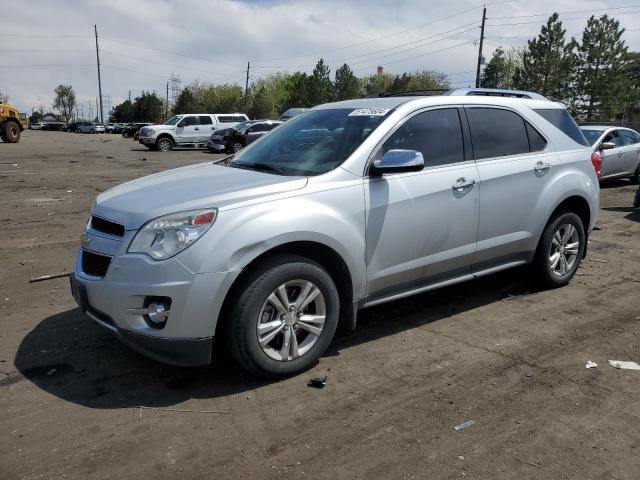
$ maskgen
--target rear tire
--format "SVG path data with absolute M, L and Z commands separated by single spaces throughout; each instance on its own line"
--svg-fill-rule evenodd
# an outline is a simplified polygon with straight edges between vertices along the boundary
M 338 322 L 340 307 L 337 289 L 329 274 L 318 264 L 308 259 L 295 255 L 284 255 L 275 257 L 252 272 L 239 288 L 238 296 L 234 298 L 225 332 L 231 354 L 244 368 L 259 376 L 272 378 L 292 375 L 303 371 L 314 365 L 325 351 L 333 338 Z
M 551 288 L 556 288 L 568 284 L 578 268 L 584 254 L 586 241 L 585 228 L 579 216 L 573 212 L 565 211 L 560 211 L 551 218 L 544 230 L 534 258 L 533 265 L 538 279 L 542 285 Z
M 238 153 L 243 147 L 242 143 L 238 142 L 234 142 L 231 147 L 231 153 Z
M 7 143 L 18 143 L 20 136 L 20 126 L 14 121 L 10 120 L 5 122 L 2 128 L 2 136 L 3 140 Z
M 130 133 L 124 132 L 122 135 L 123 138 L 129 138 L 130 135 L 128 134 Z

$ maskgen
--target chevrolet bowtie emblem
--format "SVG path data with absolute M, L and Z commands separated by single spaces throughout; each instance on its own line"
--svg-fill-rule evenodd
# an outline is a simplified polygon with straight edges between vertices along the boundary
M 91 242 L 91 239 L 86 232 L 82 235 L 81 241 L 81 245 L 85 248 L 89 246 Z

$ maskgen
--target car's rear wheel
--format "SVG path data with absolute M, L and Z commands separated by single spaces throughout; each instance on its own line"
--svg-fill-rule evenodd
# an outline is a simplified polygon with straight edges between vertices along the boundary
M 95 134 L 96 133 L 94 129 L 91 129 L 89 133 L 91 134 Z
M 585 228 L 579 216 L 572 212 L 563 211 L 556 214 L 548 223 L 542 235 L 534 261 L 534 266 L 537 271 L 540 281 L 546 286 L 553 288 L 565 285 L 571 280 L 578 268 L 584 254 L 585 244 Z
M 156 143 L 157 150 L 161 151 L 162 152 L 167 152 L 172 150 L 173 146 L 173 143 L 170 138 L 164 137 L 159 139 L 158 139 Z
M 332 340 L 338 323 L 339 309 L 339 297 L 335 284 L 329 275 L 320 265 L 303 257 L 288 255 L 278 257 L 254 271 L 242 285 L 240 294 L 234 301 L 226 331 L 227 338 L 232 354 L 241 365 L 254 374 L 267 377 L 280 377 L 294 374 L 307 369 L 317 362 Z
M 9 120 L 4 123 L 2 130 L 3 136 L 3 140 L 8 143 L 17 143 L 20 138 L 20 128 L 18 124 L 14 121 Z
M 232 145 L 231 149 L 232 153 L 238 153 L 243 147 L 242 143 L 238 142 L 234 142 Z
M 122 136 L 124 137 L 122 138 L 129 138 L 129 136 L 130 136 L 128 132 L 123 132 Z

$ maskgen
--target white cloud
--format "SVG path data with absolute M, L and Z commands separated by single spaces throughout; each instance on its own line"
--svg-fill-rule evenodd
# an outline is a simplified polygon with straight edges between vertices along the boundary
M 344 60 L 360 75 L 373 73 L 378 64 L 385 66 L 386 71 L 397 72 L 433 69 L 456 75 L 453 80 L 473 80 L 475 67 L 477 48 L 472 43 L 479 35 L 477 28 L 444 41 L 437 34 L 480 20 L 481 0 L 451 0 L 437 3 L 414 0 L 230 1 L 178 0 L 109 0 L 78 2 L 53 2 L 39 0 L 14 4 L 3 16 L 4 34 L 15 33 L 24 37 L 0 36 L 0 90 L 9 95 L 10 101 L 24 111 L 43 105 L 47 110 L 53 99 L 53 89 L 60 83 L 72 84 L 85 109 L 98 96 L 93 25 L 98 24 L 101 51 L 103 91 L 113 105 L 126 98 L 130 89 L 134 97 L 144 90 L 154 90 L 164 96 L 167 79 L 176 72 L 186 84 L 194 80 L 239 82 L 243 86 L 247 60 L 252 62 L 251 79 L 285 68 L 310 71 L 320 55 L 329 61 L 332 70 Z M 640 28 L 640 8 L 625 10 L 632 13 L 620 14 L 618 1 L 546 0 L 535 2 L 515 0 L 508 2 L 488 2 L 488 25 L 485 56 L 498 46 L 524 45 L 527 38 L 495 38 L 538 34 L 541 24 L 523 22 L 547 20 L 545 16 L 503 20 L 496 17 L 607 8 L 628 29 Z M 584 28 L 587 13 L 563 14 L 568 34 L 577 34 Z M 631 48 L 639 48 L 640 31 L 626 33 L 625 39 Z M 391 34 L 430 22 L 434 23 L 396 35 Z M 79 37 L 49 37 L 45 35 L 84 35 Z M 440 21 L 434 21 L 471 9 L 465 13 Z M 466 45 L 426 55 L 462 43 Z M 524 23 L 520 25 L 496 26 L 506 23 Z M 46 67 L 28 65 L 75 65 Z

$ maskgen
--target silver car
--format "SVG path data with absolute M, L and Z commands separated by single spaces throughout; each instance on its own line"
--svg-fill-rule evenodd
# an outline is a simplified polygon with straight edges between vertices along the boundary
M 339 324 L 353 330 L 360 309 L 527 264 L 543 284 L 554 288 L 569 283 L 586 251 L 587 239 L 597 218 L 599 186 L 586 139 L 563 106 L 532 94 L 507 97 L 484 91 L 468 90 L 435 97 L 394 96 L 346 101 L 318 106 L 285 123 L 232 157 L 162 172 L 121 185 L 99 195 L 92 208 L 71 281 L 73 295 L 83 312 L 135 349 L 161 361 L 183 366 L 210 363 L 214 336 L 221 337 L 239 363 L 255 374 L 276 377 L 300 372 L 314 364 L 329 345 Z
M 92 134 L 99 133 L 105 133 L 105 127 L 99 124 L 88 122 L 79 122 L 76 128 L 76 133 L 88 133 Z
M 595 151 L 599 152 L 601 159 L 601 180 L 620 178 L 629 178 L 636 184 L 640 179 L 640 134 L 634 130 L 628 128 L 607 126 L 582 126 L 581 130 Z

